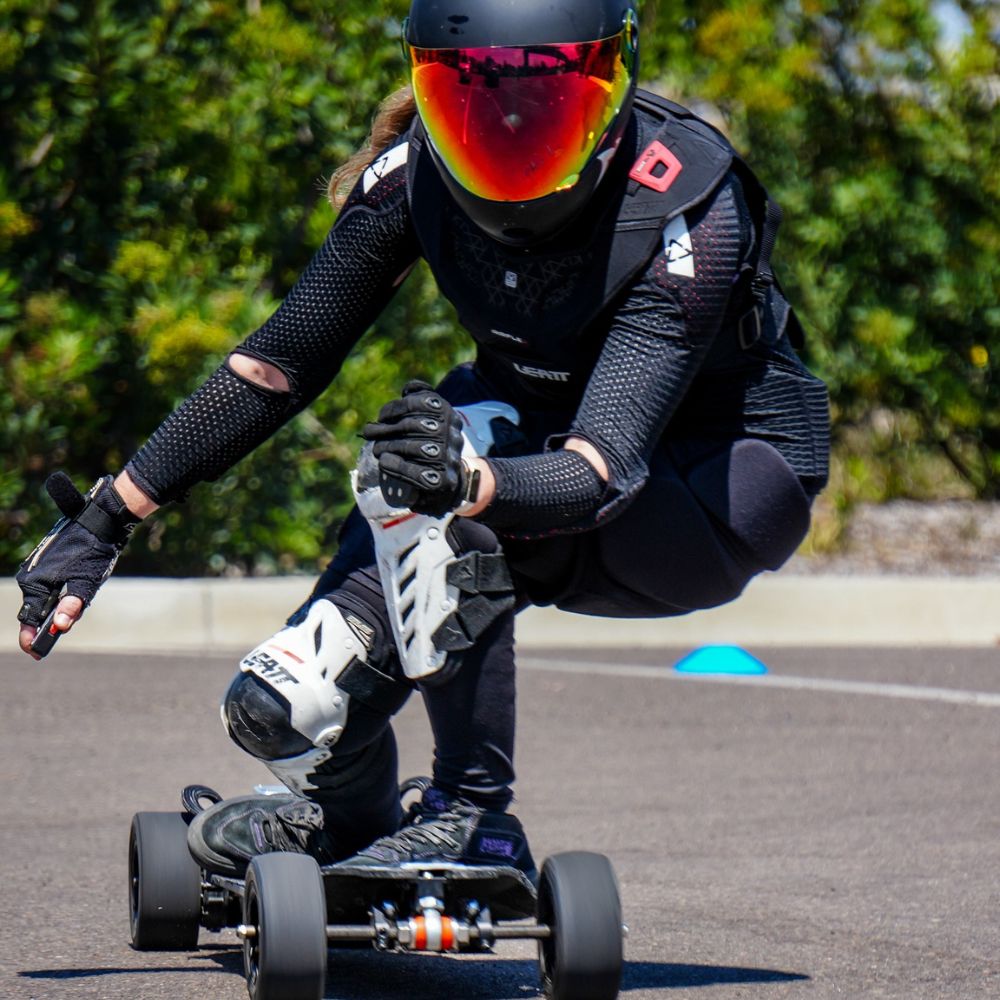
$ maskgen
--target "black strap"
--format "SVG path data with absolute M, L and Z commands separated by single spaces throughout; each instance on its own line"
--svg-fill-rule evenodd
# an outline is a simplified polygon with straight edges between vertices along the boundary
M 379 670 L 375 666 L 355 657 L 336 679 L 336 685 L 351 697 L 375 711 L 388 715 L 395 714 L 403 705 L 414 688 L 408 681 L 401 681 Z
M 458 608 L 449 615 L 433 634 L 432 640 L 436 649 L 448 652 L 457 652 L 470 648 L 476 641 L 499 616 L 515 606 L 515 598 L 512 592 L 505 594 L 477 594 L 470 596 L 462 595 Z
M 75 519 L 80 524 L 88 530 L 101 541 L 110 544 L 119 544 L 127 540 L 128 534 L 112 516 L 97 506 L 93 499 L 90 499 Z
M 765 310 L 770 308 L 769 298 L 770 292 L 776 281 L 771 264 L 771 256 L 773 252 L 782 218 L 782 211 L 779 205 L 768 196 L 765 205 L 765 214 L 761 229 L 760 248 L 750 284 L 750 290 L 753 300 L 751 306 L 737 321 L 739 342 L 742 349 L 747 350 L 762 338 L 765 320 Z
M 446 578 L 448 583 L 456 587 L 464 594 L 496 593 L 513 590 L 513 582 L 503 553 L 483 553 L 474 551 L 466 554 L 448 566 Z
M 777 235 L 782 219 L 782 210 L 776 202 L 768 198 L 766 204 L 761 236 L 761 244 L 752 285 L 754 296 L 758 303 L 762 304 L 767 295 L 767 291 L 775 282 L 770 258 L 775 246 Z
M 503 553 L 486 553 L 472 551 L 451 563 L 447 569 L 447 582 L 460 590 L 459 605 L 435 631 L 432 640 L 439 651 L 456 652 L 470 648 L 483 633 L 501 614 L 514 606 L 513 582 Z
M 122 499 L 114 488 L 112 476 L 106 476 L 99 480 L 87 495 L 82 494 L 63 471 L 57 471 L 49 476 L 46 482 L 47 491 L 65 517 L 80 524 L 103 543 L 123 546 L 140 519 L 131 513 Z M 97 504 L 97 495 L 102 492 L 109 496 L 115 509 L 112 514 Z
M 737 324 L 738 339 L 742 349 L 747 350 L 761 339 L 763 331 L 762 303 L 755 301 L 749 310 L 740 317 Z

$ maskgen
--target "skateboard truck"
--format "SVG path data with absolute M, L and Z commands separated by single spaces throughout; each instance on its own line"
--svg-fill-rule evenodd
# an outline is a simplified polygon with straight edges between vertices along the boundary
M 520 923 L 515 926 L 498 927 L 493 923 L 489 908 L 481 906 L 478 901 L 470 900 L 466 905 L 464 918 L 445 915 L 444 880 L 430 872 L 423 872 L 419 879 L 417 907 L 420 912 L 402 920 L 396 919 L 396 909 L 392 902 L 373 908 L 373 926 L 376 930 L 374 941 L 378 950 L 441 951 L 457 951 L 472 947 L 491 948 L 497 940 L 518 938 L 539 939 L 549 937 L 549 927 L 536 923 Z
M 493 922 L 489 907 L 482 906 L 475 900 L 467 902 L 464 918 L 445 914 L 444 879 L 431 872 L 422 872 L 419 877 L 416 913 L 401 917 L 395 904 L 388 901 L 371 907 L 371 922 L 367 924 L 327 924 L 325 930 L 328 943 L 369 942 L 379 951 L 441 952 L 491 948 L 497 940 L 529 939 L 542 940 L 549 938 L 551 932 L 549 927 L 536 921 L 498 925 Z M 242 940 L 253 939 L 258 931 L 253 925 L 239 924 L 235 932 Z

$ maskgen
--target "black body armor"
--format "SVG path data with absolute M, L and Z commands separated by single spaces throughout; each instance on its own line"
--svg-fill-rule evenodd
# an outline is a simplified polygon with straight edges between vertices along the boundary
M 609 318 L 620 295 L 663 247 L 663 231 L 671 220 L 706 200 L 732 168 L 740 179 L 755 226 L 758 251 L 753 265 L 747 265 L 734 292 L 730 312 L 745 348 L 763 336 L 775 341 L 787 331 L 794 346 L 801 346 L 801 328 L 773 279 L 769 259 L 781 213 L 750 169 L 719 131 L 681 106 L 641 90 L 636 95 L 635 112 L 620 149 L 590 207 L 569 228 L 550 241 L 520 251 L 490 239 L 469 220 L 448 193 L 429 154 L 418 119 L 409 134 L 408 183 L 411 217 L 423 252 L 443 294 L 455 305 L 460 321 L 478 343 L 478 367 L 500 385 L 515 385 L 540 402 L 561 406 L 578 399 L 600 351 Z

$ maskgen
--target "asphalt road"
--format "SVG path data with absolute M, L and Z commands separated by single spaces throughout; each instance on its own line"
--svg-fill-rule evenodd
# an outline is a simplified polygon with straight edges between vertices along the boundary
M 1000 651 L 753 650 L 771 667 L 767 680 L 744 683 L 678 680 L 668 668 L 678 655 L 658 650 L 524 655 L 519 682 L 519 811 L 538 857 L 569 848 L 607 852 L 618 871 L 629 934 L 623 993 L 629 999 L 1000 998 Z M 236 658 L 74 655 L 70 638 L 42 665 L 18 654 L 0 655 L 4 697 L 0 701 L 0 996 L 22 998 L 243 998 L 245 991 L 235 936 L 204 933 L 198 951 L 177 954 L 135 953 L 128 944 L 125 847 L 132 812 L 176 808 L 181 786 L 202 781 L 229 795 L 244 792 L 269 774 L 229 744 L 218 721 L 217 703 Z M 492 957 L 385 956 L 365 951 L 332 952 L 327 997 L 360 1000 L 533 997 L 538 993 L 533 948 L 509 942 Z M 413 698 L 398 720 L 404 774 L 426 772 L 431 749 L 420 702 Z

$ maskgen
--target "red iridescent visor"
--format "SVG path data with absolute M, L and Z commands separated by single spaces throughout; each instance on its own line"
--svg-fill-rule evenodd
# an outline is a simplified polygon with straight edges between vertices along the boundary
M 633 62 L 625 32 L 588 43 L 460 49 L 426 49 L 409 46 L 413 88 L 420 117 L 436 151 L 454 178 L 471 193 L 488 200 L 518 202 L 539 198 L 574 185 L 624 103 L 630 87 Z

